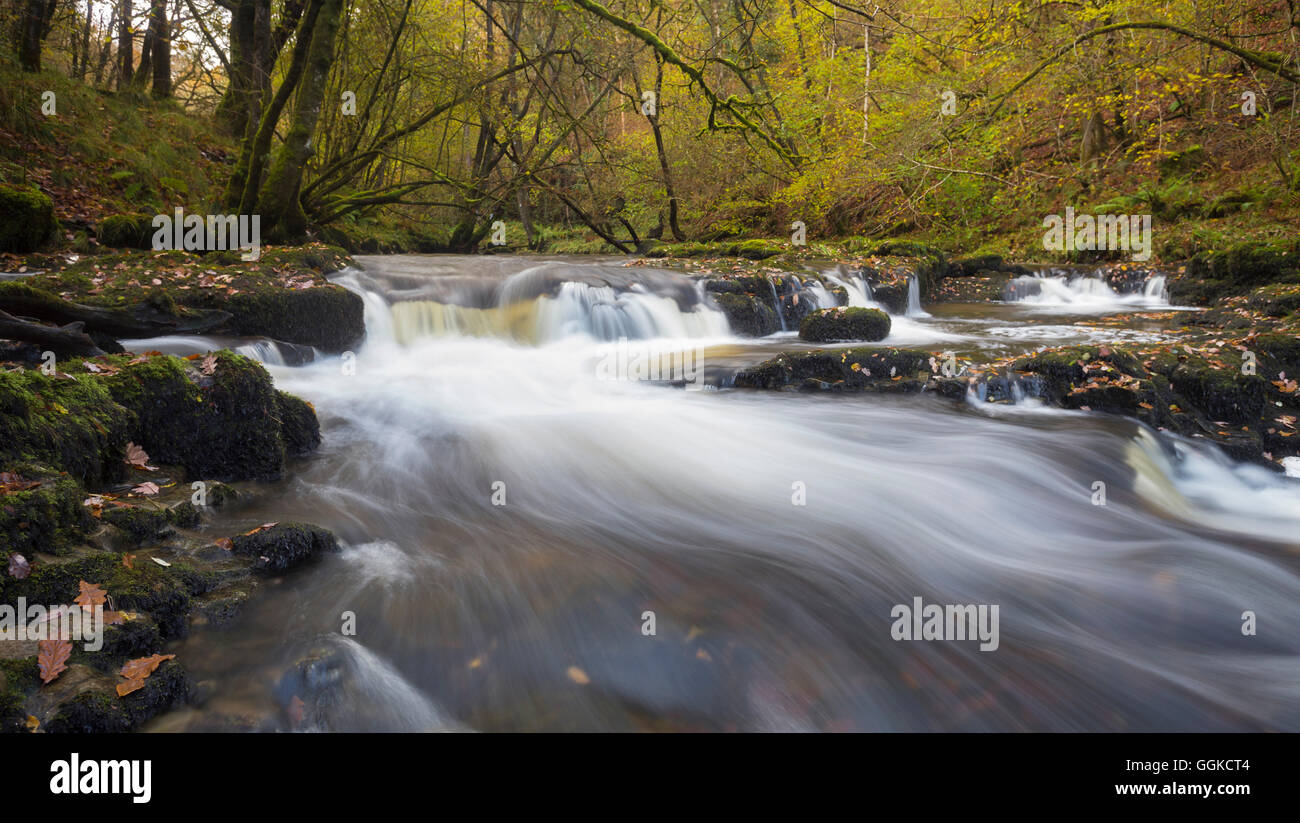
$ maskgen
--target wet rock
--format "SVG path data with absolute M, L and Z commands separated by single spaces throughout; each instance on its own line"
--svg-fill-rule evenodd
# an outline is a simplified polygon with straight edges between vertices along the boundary
M 40 467 L 27 466 L 9 474 L 16 476 L 19 487 L 31 483 L 40 483 L 36 487 L 24 490 L 0 491 L 0 568 L 4 565 L 11 553 L 30 553 L 39 551 L 61 555 L 83 539 L 93 523 L 82 504 L 82 490 L 72 478 Z
M 285 392 L 276 390 L 276 405 L 280 422 L 281 434 L 287 456 L 301 456 L 312 452 L 320 445 L 321 439 L 319 422 L 310 404 Z
M 859 307 L 843 307 L 814 311 L 805 316 L 799 328 L 799 338 L 813 342 L 856 341 L 878 341 L 888 336 L 891 326 L 890 316 L 881 310 Z
M 784 353 L 757 366 L 739 371 L 735 378 L 735 387 L 783 390 L 870 391 L 886 393 L 922 391 L 930 375 L 929 364 L 931 356 L 928 352 L 888 348 L 855 348 L 839 350 L 819 350 Z
M 106 507 L 102 510 L 101 520 L 119 529 L 125 536 L 131 545 L 139 545 L 162 537 L 173 532 L 173 520 L 168 509 L 143 505 L 141 506 L 128 506 Z
M 721 292 L 714 295 L 715 304 L 727 317 L 731 331 L 739 336 L 752 337 L 762 337 L 780 330 L 780 324 L 769 298 L 768 302 L 764 302 L 749 294 Z
M 269 375 L 259 363 L 227 351 L 215 352 L 215 367 L 209 376 L 192 362 L 160 355 L 124 368 L 105 380 L 116 402 L 135 413 L 138 420 L 137 441 L 154 461 L 182 465 L 190 476 L 215 479 L 276 479 L 282 476 L 286 454 L 292 449 L 298 454 L 319 444 L 319 431 L 309 406 L 274 389 Z
M 338 551 L 339 547 L 337 539 L 330 531 L 314 525 L 301 523 L 282 523 L 232 538 L 232 552 L 236 555 L 256 558 L 252 569 L 260 573 L 279 573 L 303 564 L 326 552 Z
M 145 681 L 144 687 L 124 697 L 118 697 L 115 692 L 106 689 L 85 691 L 60 706 L 45 727 L 48 733 L 119 733 L 132 731 L 146 721 L 177 704 L 187 701 L 190 690 L 190 683 L 183 667 L 173 659 L 163 662 Z

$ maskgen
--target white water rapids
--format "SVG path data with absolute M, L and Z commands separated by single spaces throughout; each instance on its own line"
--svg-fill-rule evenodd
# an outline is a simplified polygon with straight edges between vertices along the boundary
M 1300 730 L 1300 484 L 1188 443 L 1163 439 L 1128 420 L 1044 410 L 992 417 L 934 398 L 837 397 L 739 391 L 686 391 L 661 385 L 597 379 L 597 363 L 620 332 L 673 338 L 712 351 L 751 345 L 729 338 L 722 316 L 690 301 L 688 284 L 669 279 L 633 288 L 594 285 L 591 263 L 552 266 L 564 282 L 554 295 L 503 309 L 486 300 L 444 311 L 422 283 L 422 264 L 481 276 L 499 296 L 501 280 L 472 259 L 365 259 L 372 275 L 400 265 L 403 282 L 344 277 L 365 296 L 368 334 L 349 374 L 337 356 L 294 367 L 269 365 L 278 387 L 312 401 L 323 423 L 324 445 L 288 482 L 239 515 L 241 524 L 304 519 L 334 529 L 347 549 L 258 593 L 236 628 L 195 632 L 182 652 L 189 666 L 217 683 L 204 707 L 156 720 L 153 729 L 234 728 L 251 715 L 265 728 L 287 728 L 285 672 L 306 654 L 338 660 L 336 679 L 306 694 L 311 729 L 662 730 Z M 973 641 L 893 640 L 891 609 L 918 597 L 927 603 L 999 605 L 1000 647 L 983 653 Z M 356 636 L 338 637 L 343 612 L 356 614 Z M 1245 611 L 1258 615 L 1258 635 L 1242 635 Z M 1105 506 L 1093 504 L 1097 482 L 1106 484 Z M 849 294 L 866 303 L 870 292 L 855 283 Z M 427 305 L 403 308 L 414 291 Z

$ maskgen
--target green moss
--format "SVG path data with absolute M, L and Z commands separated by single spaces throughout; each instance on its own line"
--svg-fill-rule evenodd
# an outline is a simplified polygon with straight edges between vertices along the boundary
M 890 315 L 877 309 L 856 307 L 815 310 L 804 317 L 799 327 L 799 338 L 814 342 L 827 342 L 846 340 L 879 341 L 888 336 L 891 326 Z
M 110 247 L 121 247 L 148 250 L 152 249 L 152 240 L 156 229 L 151 225 L 155 215 L 139 214 L 122 214 L 105 217 L 96 229 L 97 238 L 102 245 Z
M 818 350 L 786 353 L 737 374 L 734 385 L 741 388 L 786 389 L 796 388 L 822 390 L 890 392 L 922 391 L 928 381 L 930 353 L 921 351 L 889 348 L 854 348 L 838 350 Z
M 212 375 L 205 375 L 194 365 L 173 357 L 155 357 L 134 365 L 128 365 L 105 381 L 115 400 L 135 413 L 139 420 L 138 441 L 154 461 L 183 465 L 190 476 L 205 479 L 276 479 L 283 473 L 287 442 L 282 437 L 282 413 L 288 410 L 290 448 L 303 451 L 318 443 L 318 430 L 310 427 L 315 415 L 303 404 L 281 399 L 264 368 L 254 361 L 224 350 L 215 354 L 216 366 Z
M 183 636 L 188 628 L 186 620 L 193 596 L 207 592 L 216 584 L 213 573 L 197 570 L 185 563 L 175 562 L 169 567 L 163 567 L 138 557 L 130 570 L 123 565 L 121 556 L 113 552 L 98 552 L 73 560 L 51 563 L 34 564 L 28 577 L 20 581 L 0 575 L 0 602 L 14 604 L 19 597 L 25 597 L 29 603 L 48 605 L 72 603 L 79 593 L 79 580 L 97 584 L 107 592 L 118 610 L 145 612 L 154 620 L 164 638 Z
M 171 530 L 172 520 L 167 509 L 142 506 L 118 506 L 104 508 L 101 514 L 101 520 L 123 531 L 136 546 L 167 534 Z
M 84 483 L 115 480 L 123 476 L 125 448 L 134 419 L 125 409 L 118 405 L 94 376 L 46 376 L 38 370 L 0 373 L 0 464 L 37 463 L 63 470 Z M 61 363 L 60 368 L 72 368 Z
M 42 485 L 26 491 L 0 492 L 0 563 L 4 562 L 11 552 L 30 553 L 38 551 L 58 555 L 83 539 L 92 523 L 82 503 L 84 496 L 83 490 L 71 477 L 47 472 L 19 472 L 27 479 L 39 480 Z
M 39 678 L 36 656 L 13 659 L 0 659 L 0 733 L 17 733 L 27 731 L 26 721 L 27 713 L 24 707 L 26 697 L 39 687 Z
M 22 253 L 34 251 L 54 238 L 58 227 L 51 198 L 36 189 L 0 183 L 0 252 Z
M 276 406 L 286 453 L 291 456 L 301 456 L 313 451 L 320 445 L 321 439 L 319 422 L 310 404 L 288 393 L 276 390 Z

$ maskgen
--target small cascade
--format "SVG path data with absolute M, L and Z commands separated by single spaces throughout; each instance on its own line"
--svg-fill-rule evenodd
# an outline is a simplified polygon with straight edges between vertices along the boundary
M 1168 292 L 1166 278 L 1164 275 L 1153 275 L 1143 284 L 1143 296 L 1154 301 L 1162 301 L 1167 302 L 1168 298 Z
M 1133 306 L 1167 307 L 1167 281 L 1164 275 L 1150 275 L 1138 289 L 1135 282 L 1132 293 L 1117 292 L 1099 270 L 1081 273 L 1055 269 L 1048 272 L 1017 277 L 1008 282 L 1004 290 L 1004 300 L 1047 308 L 1064 308 L 1095 311 L 1117 310 Z
M 774 301 L 774 306 L 781 328 L 781 332 L 788 332 L 788 327 L 784 315 L 782 304 L 778 295 L 775 282 L 771 277 L 768 277 L 771 288 Z
M 864 275 L 859 273 L 849 274 L 841 264 L 835 272 L 829 271 L 823 272 L 823 276 L 832 283 L 845 289 L 848 300 L 847 305 L 851 307 L 878 308 L 877 304 L 873 301 L 871 288 Z
M 919 288 L 919 282 L 917 276 L 913 276 L 909 278 L 907 307 L 906 312 L 906 316 L 911 317 L 931 317 L 928 313 L 923 310 L 920 297 Z

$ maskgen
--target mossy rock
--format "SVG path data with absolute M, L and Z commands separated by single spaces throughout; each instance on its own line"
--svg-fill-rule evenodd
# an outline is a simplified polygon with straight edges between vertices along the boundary
M 154 508 L 147 505 L 105 507 L 101 513 L 101 520 L 121 530 L 133 544 L 138 545 L 165 536 L 172 531 L 172 518 L 168 509 L 160 507 Z
M 364 304 L 360 296 L 342 286 L 330 285 L 300 290 L 270 287 L 251 292 L 243 292 L 212 302 L 183 300 L 187 306 L 220 308 L 234 315 L 225 329 L 232 334 L 251 336 L 266 336 L 278 340 L 311 346 L 330 353 L 339 353 L 358 343 L 365 335 Z
M 813 342 L 856 341 L 879 341 L 888 336 L 891 326 L 891 320 L 888 314 L 877 309 L 858 307 L 842 307 L 813 311 L 804 317 L 799 327 L 799 338 Z
M 92 521 L 83 505 L 84 491 L 71 476 L 39 470 L 17 472 L 23 479 L 38 480 L 41 485 L 25 491 L 0 492 L 0 574 L 10 553 L 17 552 L 29 555 L 33 552 L 60 554 L 83 540 L 92 525 Z
M 205 375 L 194 365 L 174 357 L 156 356 L 125 368 L 105 380 L 116 402 L 134 412 L 139 420 L 138 442 L 154 461 L 182 465 L 190 477 L 221 480 L 240 479 L 276 479 L 283 475 L 286 447 L 300 451 L 316 445 L 307 417 L 315 417 L 309 408 L 281 398 L 261 364 L 228 351 L 215 352 L 216 365 L 212 375 Z M 289 410 L 288 441 L 282 435 L 282 410 Z
M 774 307 L 749 294 L 720 292 L 714 294 L 715 305 L 726 315 L 731 331 L 739 336 L 752 337 L 761 337 L 774 333 L 781 328 Z
M 1300 283 L 1300 241 L 1279 242 L 1259 242 L 1247 241 L 1226 249 L 1199 253 L 1188 262 L 1186 273 L 1170 282 L 1170 298 L 1175 301 L 1203 305 L 1227 296 L 1244 294 L 1259 286 L 1274 283 Z
M 777 390 L 799 389 L 812 390 L 896 392 L 922 391 L 928 381 L 930 353 L 924 351 L 888 348 L 854 348 L 850 349 L 784 353 L 757 366 L 742 370 L 735 378 L 735 387 Z
M 102 246 L 149 250 L 153 248 L 152 242 L 155 231 L 152 222 L 155 216 L 137 213 L 114 215 L 104 218 L 96 229 L 96 236 Z
M 276 390 L 276 406 L 286 453 L 290 456 L 301 456 L 312 452 L 320 445 L 321 439 L 319 421 L 313 409 L 309 403 L 285 392 Z
M 35 464 L 50 466 L 66 472 L 83 483 L 105 482 L 120 479 L 126 470 L 123 460 L 135 419 L 128 411 L 113 402 L 113 398 L 97 377 L 90 375 L 67 376 L 45 375 L 38 370 L 0 372 L 0 465 Z
M 31 656 L 26 658 L 0 659 L 0 733 L 19 733 L 28 731 L 26 723 L 27 712 L 24 707 L 25 699 L 40 686 L 37 657 Z
M 141 724 L 177 704 L 187 701 L 192 686 L 183 667 L 176 660 L 166 660 L 144 682 L 144 687 L 123 697 L 119 697 L 113 692 L 96 690 L 83 692 L 60 706 L 45 728 L 48 733 L 122 733 L 136 730 Z
M 237 555 L 256 558 L 253 570 L 262 573 L 280 573 L 314 559 L 323 553 L 337 551 L 339 547 L 336 537 L 328 530 L 314 525 L 301 523 L 284 523 L 257 530 L 252 533 L 236 536 L 232 541 L 232 552 Z
M 113 600 L 114 606 L 119 610 L 145 612 L 152 618 L 163 638 L 184 636 L 187 631 L 187 618 L 193 597 L 210 591 L 216 584 L 215 575 L 179 562 L 163 567 L 138 557 L 131 568 L 125 568 L 121 555 L 114 552 L 97 552 L 73 560 L 34 564 L 28 577 L 18 580 L 0 574 L 0 603 L 14 604 L 20 596 L 30 603 L 51 604 L 72 603 L 79 593 L 79 581 L 94 583 L 102 587 Z
M 1175 370 L 1171 378 L 1172 387 L 1193 406 L 1207 415 L 1211 421 L 1220 421 L 1236 426 L 1258 422 L 1263 409 L 1266 381 L 1258 375 L 1244 375 L 1238 370 L 1227 370 L 1196 363 L 1186 363 Z
M 13 253 L 33 252 L 55 238 L 58 226 L 51 198 L 37 190 L 26 187 L 0 183 L 0 252 Z
M 1276 379 L 1279 373 L 1285 372 L 1289 378 L 1300 379 L 1300 335 L 1277 333 L 1260 334 L 1251 341 L 1249 346 L 1269 368 L 1266 375 L 1270 380 Z

